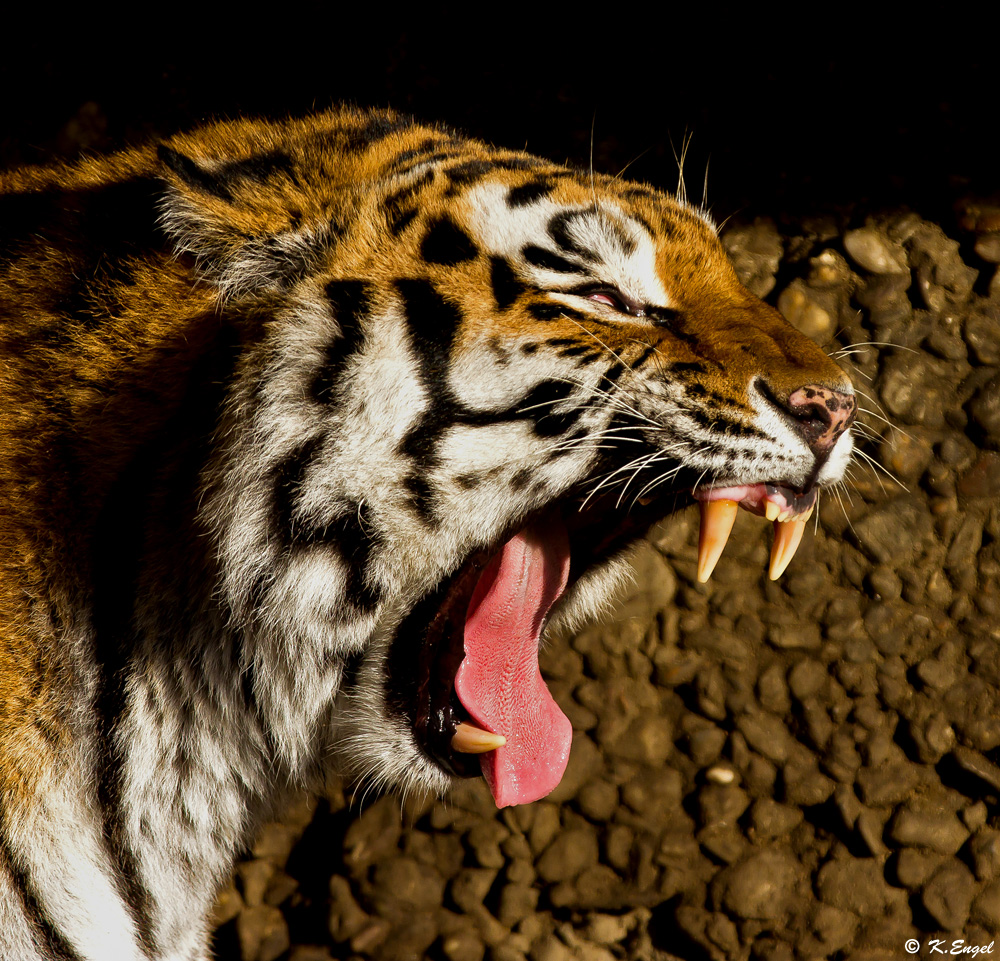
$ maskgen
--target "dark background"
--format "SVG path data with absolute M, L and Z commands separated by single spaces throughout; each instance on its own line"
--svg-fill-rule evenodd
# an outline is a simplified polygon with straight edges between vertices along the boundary
M 686 172 L 690 195 L 698 201 L 708 162 L 708 201 L 716 218 L 856 205 L 867 208 L 905 203 L 940 221 L 963 195 L 997 190 L 997 14 L 962 20 L 962 11 L 950 11 L 952 25 L 910 19 L 874 30 L 867 17 L 822 7 L 788 16 L 764 15 L 740 21 L 662 6 L 642 17 L 619 4 L 590 15 L 572 7 L 549 19 L 534 9 L 479 5 L 404 23 L 389 13 L 345 22 L 337 4 L 229 7 L 224 16 L 215 5 L 138 9 L 116 20 L 67 22 L 55 13 L 34 26 L 8 30 L 0 65 L 0 162 L 9 165 L 74 154 L 81 146 L 105 150 L 150 135 L 163 135 L 214 116 L 299 113 L 340 101 L 397 108 L 489 140 L 586 167 L 593 138 L 595 168 L 615 174 L 629 163 L 628 176 L 673 190 L 678 172 L 672 150 L 694 133 Z

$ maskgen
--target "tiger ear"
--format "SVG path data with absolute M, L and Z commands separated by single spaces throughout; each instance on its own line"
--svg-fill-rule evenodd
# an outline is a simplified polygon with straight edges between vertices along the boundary
M 157 151 L 167 189 L 161 205 L 161 222 L 179 254 L 192 254 L 203 274 L 217 285 L 225 299 L 257 295 L 270 290 L 286 289 L 290 283 L 309 269 L 325 239 L 317 230 L 305 228 L 289 213 L 287 196 L 292 162 L 286 155 L 268 154 L 224 161 L 196 159 L 162 143 Z

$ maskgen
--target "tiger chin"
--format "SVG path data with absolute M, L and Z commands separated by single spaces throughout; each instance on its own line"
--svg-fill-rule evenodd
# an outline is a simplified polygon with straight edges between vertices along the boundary
M 538 671 L 538 643 L 547 627 L 579 621 L 607 602 L 629 549 L 656 520 L 697 499 L 703 515 L 698 577 L 708 579 L 739 506 L 775 522 L 772 577 L 790 561 L 821 487 L 840 481 L 851 453 L 855 395 L 842 370 L 738 282 L 708 218 L 650 187 L 577 171 L 522 153 L 493 148 L 392 113 L 343 109 L 281 123 L 243 121 L 215 124 L 106 158 L 0 173 L 0 956 L 15 958 L 206 958 L 210 904 L 236 855 L 288 785 L 313 785 L 332 764 L 381 785 L 444 791 L 454 777 L 483 775 L 498 805 L 525 803 L 551 792 L 567 764 L 571 728 Z

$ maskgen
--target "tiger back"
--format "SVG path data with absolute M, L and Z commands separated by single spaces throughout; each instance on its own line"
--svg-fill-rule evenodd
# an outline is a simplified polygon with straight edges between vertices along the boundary
M 285 787 L 316 785 L 331 765 L 378 786 L 444 792 L 454 776 L 484 776 L 498 806 L 544 797 L 563 775 L 572 730 L 537 670 L 543 632 L 594 617 L 627 572 L 627 552 L 653 522 L 697 499 L 704 517 L 698 576 L 708 578 L 739 505 L 775 523 L 773 577 L 790 561 L 821 487 L 839 482 L 851 453 L 855 398 L 848 378 L 823 352 L 739 284 L 707 216 L 653 189 L 481 144 L 392 113 L 341 109 L 290 122 L 223 122 L 113 156 L 0 174 L 0 958 L 206 958 L 212 897 L 260 820 L 275 812 Z

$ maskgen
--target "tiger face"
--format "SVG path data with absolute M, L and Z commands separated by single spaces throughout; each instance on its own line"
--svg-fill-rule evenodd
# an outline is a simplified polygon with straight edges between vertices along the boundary
M 379 784 L 444 790 L 453 777 L 483 773 L 499 806 L 541 798 L 559 782 L 568 758 L 571 727 L 540 676 L 537 653 L 545 630 L 592 617 L 625 574 L 627 551 L 655 521 L 697 499 L 703 518 L 698 577 L 708 579 L 739 505 L 776 522 L 772 577 L 788 563 L 821 487 L 840 481 L 851 454 L 855 398 L 848 378 L 821 350 L 740 285 L 706 216 L 653 189 L 488 146 L 390 114 L 340 110 L 289 123 L 223 123 L 80 167 L 14 172 L 0 179 L 3 221 L 0 332 L 0 608 L 4 633 L 0 653 L 0 773 L 5 795 L 4 863 L 28 865 L 0 894 L 20 886 L 53 916 L 9 928 L 20 950 L 35 929 L 56 930 L 82 957 L 106 949 L 96 917 L 114 903 L 121 944 L 196 946 L 205 930 L 186 905 L 210 903 L 213 887 L 283 782 L 306 782 L 333 762 Z M 73 818 L 80 831 L 52 842 L 55 819 Z M 54 859 L 76 867 L 58 876 L 40 867 Z M 105 883 L 79 888 L 88 873 Z
M 546 625 L 591 615 L 623 571 L 622 551 L 654 521 L 696 497 L 705 517 L 700 576 L 708 578 L 739 504 L 778 522 L 773 576 L 794 551 L 820 487 L 839 480 L 850 456 L 855 401 L 848 379 L 823 353 L 739 284 L 707 218 L 650 188 L 568 170 L 522 154 L 494 151 L 435 132 L 403 127 L 365 157 L 360 206 L 312 256 L 308 276 L 284 278 L 280 318 L 245 389 L 260 395 L 252 424 L 238 420 L 206 514 L 224 551 L 223 577 L 239 617 L 273 632 L 290 624 L 352 656 L 352 683 L 341 687 L 332 725 L 354 768 L 379 780 L 444 789 L 448 775 L 484 772 L 498 805 L 534 800 L 554 788 L 566 764 L 571 731 L 537 671 L 538 640 Z M 196 156 L 172 162 L 179 179 L 167 222 L 196 255 L 212 248 L 206 225 L 229 211 L 203 211 L 206 163 Z M 289 210 L 287 192 L 308 176 L 297 156 L 270 157 L 265 178 L 235 162 L 226 189 L 261 207 L 275 193 L 267 218 Z M 276 263 L 325 226 L 302 222 L 254 240 L 254 261 L 267 249 Z M 218 272 L 239 297 L 251 274 L 237 255 Z

